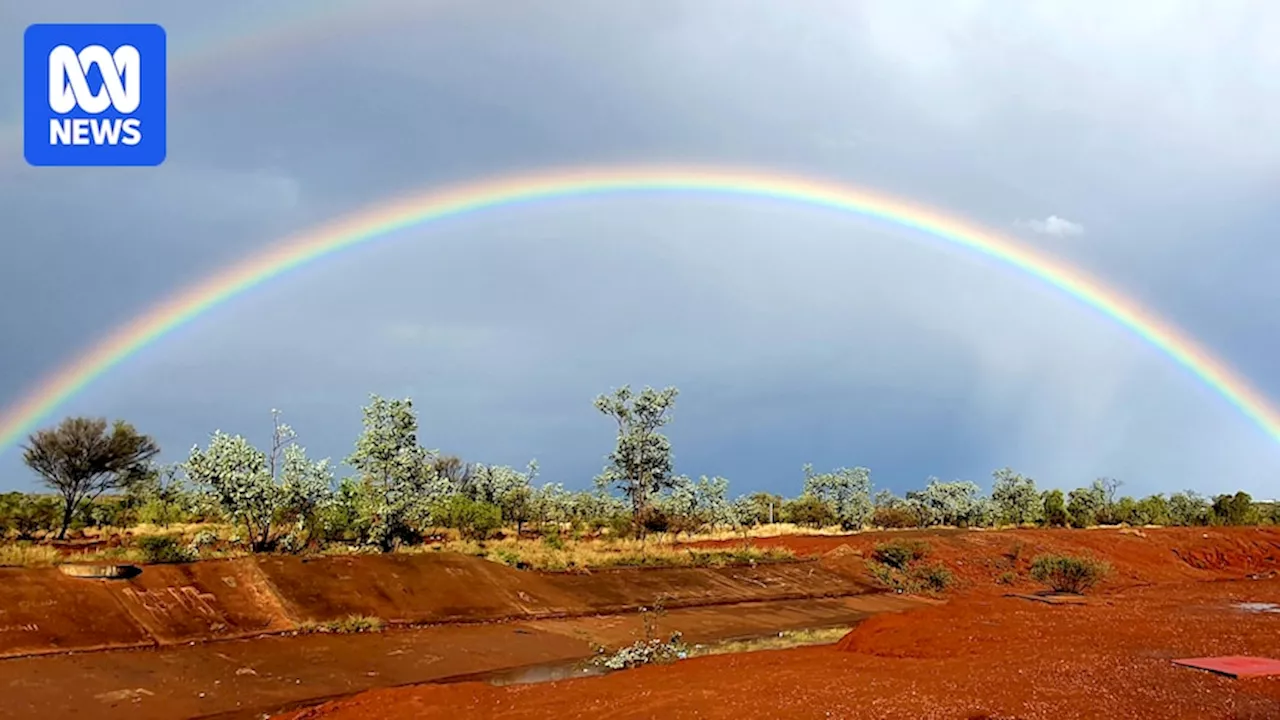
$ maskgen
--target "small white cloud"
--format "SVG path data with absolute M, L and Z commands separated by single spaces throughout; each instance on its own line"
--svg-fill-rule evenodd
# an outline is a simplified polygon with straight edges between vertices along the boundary
M 1053 214 L 1047 218 L 1042 220 L 1031 220 L 1018 223 L 1034 233 L 1056 237 L 1066 237 L 1083 235 L 1085 230 L 1082 225 Z

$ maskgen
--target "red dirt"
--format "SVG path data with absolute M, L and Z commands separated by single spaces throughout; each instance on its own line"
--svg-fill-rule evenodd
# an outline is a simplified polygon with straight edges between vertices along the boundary
M 837 538 L 789 537 L 757 541 L 811 554 L 849 547 L 827 559 L 848 565 L 886 539 L 916 535 L 932 544 L 931 560 L 946 563 L 962 583 L 948 604 L 870 618 L 833 647 L 703 658 L 594 678 L 531 686 L 497 687 L 478 683 L 379 690 L 296 714 L 314 720 L 357 720 L 398 717 L 523 719 L 608 717 L 612 718 L 964 718 L 1171 718 L 1280 719 L 1280 678 L 1232 679 L 1172 665 L 1175 658 L 1220 655 L 1280 656 L 1280 614 L 1246 612 L 1234 606 L 1241 602 L 1280 602 L 1280 529 L 1227 528 L 1061 531 L 879 533 Z M 1116 572 L 1080 605 L 1052 605 L 1003 596 L 1011 586 L 995 582 L 1006 573 L 1017 573 L 1013 588 L 1034 588 L 1025 575 L 1031 556 L 1044 551 L 1094 554 L 1111 562 Z

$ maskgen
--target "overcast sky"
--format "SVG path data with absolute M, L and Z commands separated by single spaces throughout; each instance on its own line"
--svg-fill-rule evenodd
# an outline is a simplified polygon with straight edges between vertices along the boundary
M 162 298 L 292 233 L 411 191 L 557 165 L 658 162 L 748 165 L 868 187 L 968 219 L 1079 267 L 1183 328 L 1270 395 L 1280 398 L 1280 42 L 1280 3 L 1235 1 L 821 0 L 751 3 L 734 0 L 421 0 L 168 2 L 136 0 L 64 0 L 57 4 L 0 2 L 0 48 L 13 72 L 0 76 L 0 405 L 15 401 L 44 376 Z M 218 428 L 263 441 L 277 406 L 313 455 L 343 459 L 351 450 L 368 393 L 415 398 L 425 445 L 472 460 L 519 465 L 536 456 L 547 480 L 586 488 L 611 447 L 613 427 L 590 406 L 594 395 L 624 383 L 681 388 L 670 431 L 679 473 L 728 476 L 737 491 L 799 492 L 802 467 L 868 466 L 877 485 L 902 492 L 932 475 L 989 483 L 991 470 L 1008 464 L 1051 486 L 1072 487 L 1113 475 L 1133 494 L 1186 489 L 1279 495 L 1280 448 L 1221 397 L 1113 321 L 1029 277 L 908 231 L 824 210 L 725 197 L 628 195 L 518 206 L 418 228 L 324 259 L 219 306 L 105 375 L 55 413 L 126 418 L 159 440 L 172 461 Z M 27 168 L 21 154 L 21 45 L 24 26 L 35 21 L 149 21 L 165 25 L 169 44 L 169 159 L 157 169 Z M 12 448 L 0 453 L 0 488 L 32 488 L 33 477 Z

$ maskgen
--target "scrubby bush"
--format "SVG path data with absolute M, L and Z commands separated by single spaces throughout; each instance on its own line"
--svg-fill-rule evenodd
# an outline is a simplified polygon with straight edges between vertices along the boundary
M 909 507 L 905 505 L 898 505 L 894 506 L 885 506 L 876 508 L 872 520 L 872 525 L 882 528 L 909 528 L 918 527 L 921 523 L 917 514 Z
M 909 574 L 910 578 L 917 586 L 926 591 L 933 592 L 942 592 L 950 586 L 954 579 L 952 572 L 940 563 L 929 564 L 912 569 Z
M 1048 585 L 1053 591 L 1080 594 L 1091 588 L 1111 570 L 1107 563 L 1093 558 L 1075 556 L 1041 555 L 1033 559 L 1030 570 L 1031 577 L 1037 581 Z
M 782 508 L 782 519 L 786 522 L 806 527 L 819 528 L 836 524 L 837 518 L 834 511 L 829 504 L 816 497 L 808 495 L 802 495 L 794 499 L 787 501 Z
M 1057 488 L 1043 493 L 1043 523 L 1049 527 L 1064 527 L 1068 525 L 1069 519 L 1066 502 L 1063 492 Z
M 59 503 L 55 497 L 33 495 L 17 492 L 11 492 L 0 496 L 0 515 L 7 519 L 3 523 L 16 533 L 19 540 L 32 540 L 41 532 L 49 533 L 57 528 L 59 519 Z
M 188 547 L 182 545 L 176 537 L 169 535 L 153 535 L 140 537 L 136 543 L 143 556 L 144 562 L 151 564 L 178 563 L 190 562 L 196 559 L 194 555 Z
M 496 505 L 473 500 L 464 495 L 458 494 L 449 498 L 434 509 L 432 515 L 436 522 L 444 526 L 456 529 L 465 539 L 485 540 L 502 526 L 501 509 Z
M 911 563 L 927 556 L 931 548 L 926 542 L 911 540 L 896 540 L 886 543 L 877 544 L 873 552 L 873 558 L 877 561 L 898 570 L 906 570 Z
M 593 659 L 594 663 L 611 670 L 618 670 L 632 668 L 650 664 L 668 663 L 688 657 L 689 647 L 683 642 L 680 632 L 675 632 L 668 640 L 652 639 L 645 641 L 638 641 L 613 653 L 602 653 Z

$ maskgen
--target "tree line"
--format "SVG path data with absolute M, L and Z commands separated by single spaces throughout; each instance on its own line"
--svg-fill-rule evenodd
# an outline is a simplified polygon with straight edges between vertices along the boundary
M 533 460 L 523 469 L 467 461 L 420 445 L 418 419 L 411 400 L 373 396 L 363 411 L 363 429 L 344 465 L 352 472 L 340 480 L 330 459 L 313 461 L 275 410 L 269 447 L 259 449 L 242 436 L 215 432 L 205 446 L 194 446 L 184 461 L 165 465 L 154 461 L 160 451 L 155 441 L 126 422 L 74 417 L 29 436 L 22 457 L 53 495 L 0 494 L 0 537 L 32 538 L 48 532 L 61 539 L 78 527 L 129 527 L 136 524 L 228 523 L 238 527 L 238 539 L 256 551 L 293 551 L 330 542 L 385 550 L 418 542 L 442 528 L 458 529 L 466 537 L 484 538 L 501 528 L 598 532 L 606 528 L 615 535 L 694 532 L 711 527 L 743 529 L 774 522 L 843 529 L 1026 525 L 1080 527 L 1102 524 L 1161 525 L 1239 525 L 1280 522 L 1280 506 L 1256 502 L 1244 492 L 1208 498 L 1189 491 L 1141 498 L 1117 495 L 1122 483 L 1106 477 L 1067 492 L 1039 489 L 1033 479 L 1007 468 L 994 471 L 991 493 L 985 495 L 975 482 L 928 479 L 924 487 L 899 496 L 888 490 L 873 491 L 870 469 L 857 467 L 818 472 L 804 465 L 802 493 L 792 499 L 762 491 L 730 499 L 728 479 L 675 475 L 671 443 L 662 432 L 679 392 L 674 388 L 633 390 L 626 386 L 595 398 L 594 407 L 616 425 L 617 440 L 591 490 L 569 490 L 559 483 L 537 483 L 539 465 Z

